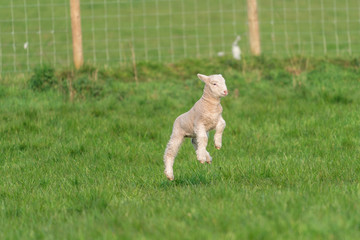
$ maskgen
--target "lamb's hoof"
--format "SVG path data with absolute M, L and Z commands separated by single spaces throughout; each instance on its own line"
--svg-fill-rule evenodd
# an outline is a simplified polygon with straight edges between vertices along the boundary
M 219 150 L 221 149 L 221 146 L 215 146 L 216 149 Z
M 208 152 L 207 154 L 206 163 L 209 164 L 213 163 L 212 162 L 212 158 Z
M 207 161 L 204 160 L 199 160 L 200 163 L 203 164 Z
M 168 180 L 173 181 L 174 180 L 174 176 L 172 172 L 169 172 L 165 170 L 164 172 Z

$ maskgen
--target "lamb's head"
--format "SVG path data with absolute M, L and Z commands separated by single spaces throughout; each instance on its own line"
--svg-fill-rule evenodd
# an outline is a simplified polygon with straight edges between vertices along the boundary
M 218 98 L 227 96 L 228 94 L 227 86 L 226 85 L 225 80 L 221 74 L 207 76 L 202 74 L 197 74 L 198 78 L 206 84 L 205 89 L 206 90 L 207 90 L 212 97 Z

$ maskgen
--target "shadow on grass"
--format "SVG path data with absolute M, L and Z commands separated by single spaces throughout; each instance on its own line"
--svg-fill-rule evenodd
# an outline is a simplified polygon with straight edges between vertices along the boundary
M 211 180 L 207 178 L 206 177 L 206 176 L 200 173 L 195 173 L 197 174 L 185 175 L 181 175 L 175 178 L 173 181 L 165 180 L 161 182 L 159 187 L 163 189 L 169 189 L 167 188 L 177 187 L 194 186 L 209 185 L 211 182 Z

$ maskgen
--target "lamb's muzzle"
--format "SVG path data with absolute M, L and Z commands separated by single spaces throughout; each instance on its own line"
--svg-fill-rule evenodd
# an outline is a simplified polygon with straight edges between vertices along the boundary
M 222 145 L 222 134 L 226 125 L 225 121 L 222 117 L 222 107 L 220 103 L 220 98 L 228 95 L 228 91 L 225 83 L 225 79 L 220 74 L 207 76 L 202 74 L 198 74 L 197 77 L 205 83 L 204 91 L 202 96 L 189 111 L 181 115 L 175 120 L 170 140 L 167 145 L 164 156 L 165 171 L 164 172 L 169 181 L 174 179 L 173 168 L 174 160 L 181 145 L 185 137 L 191 137 L 196 152 L 197 158 L 201 163 L 211 163 L 212 159 L 210 155 L 206 150 L 208 139 L 208 131 L 215 129 L 215 133 L 214 140 L 216 149 L 220 149 Z

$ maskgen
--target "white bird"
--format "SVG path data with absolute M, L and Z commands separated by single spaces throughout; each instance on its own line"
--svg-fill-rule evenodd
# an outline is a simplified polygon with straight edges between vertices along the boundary
M 24 45 L 24 49 L 26 50 L 27 49 L 29 44 L 27 43 L 29 42 L 25 42 Z
M 233 58 L 237 60 L 241 60 L 241 50 L 239 46 L 238 45 L 238 41 L 242 40 L 241 39 L 240 35 L 239 37 L 238 35 L 232 45 L 232 50 Z

